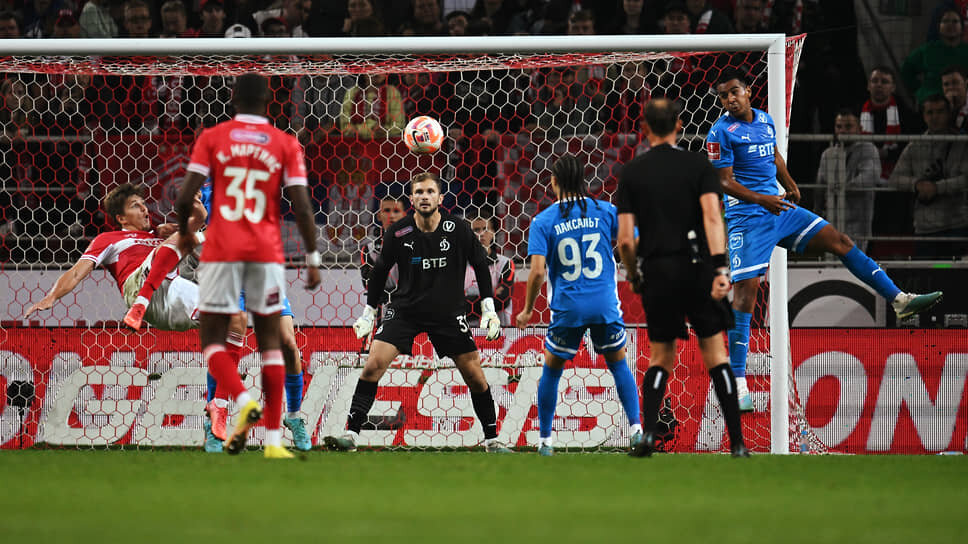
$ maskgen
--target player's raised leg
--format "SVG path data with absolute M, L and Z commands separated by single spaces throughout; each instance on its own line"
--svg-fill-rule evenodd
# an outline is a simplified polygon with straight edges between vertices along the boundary
M 386 371 L 392 361 L 399 355 L 400 351 L 396 346 L 387 342 L 375 339 L 371 345 L 369 354 L 362 373 L 356 385 L 347 420 L 347 430 L 342 436 L 324 436 L 324 444 L 329 449 L 339 451 L 356 451 L 359 440 L 359 434 L 375 399 L 379 380 Z

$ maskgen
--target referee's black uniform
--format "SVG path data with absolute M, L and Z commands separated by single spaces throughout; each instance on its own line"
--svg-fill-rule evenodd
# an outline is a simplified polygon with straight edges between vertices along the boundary
M 644 290 L 642 300 L 648 323 L 648 334 L 651 341 L 670 342 L 678 338 L 688 338 L 684 319 L 687 315 L 697 335 L 704 338 L 728 329 L 732 321 L 732 314 L 726 302 L 714 300 L 710 293 L 714 270 L 709 261 L 709 251 L 706 243 L 700 196 L 706 193 L 714 193 L 721 197 L 722 189 L 716 170 L 704 156 L 663 143 L 627 163 L 621 172 L 616 203 L 619 213 L 634 214 L 639 230 L 638 255 L 641 261 Z M 688 237 L 691 230 L 697 236 L 692 243 Z
M 441 356 L 455 356 L 477 350 L 465 316 L 464 280 L 468 263 L 474 268 L 478 281 L 482 298 L 493 297 L 493 293 L 486 252 L 467 222 L 461 218 L 440 210 L 440 220 L 434 232 L 421 232 L 411 215 L 393 224 L 385 233 L 381 252 L 373 267 L 368 283 L 367 304 L 374 308 L 380 303 L 384 285 L 391 267 L 396 263 L 399 273 L 397 288 L 390 295 L 383 321 L 373 338 L 392 344 L 402 353 L 411 354 L 414 339 L 420 332 L 427 332 L 433 346 Z

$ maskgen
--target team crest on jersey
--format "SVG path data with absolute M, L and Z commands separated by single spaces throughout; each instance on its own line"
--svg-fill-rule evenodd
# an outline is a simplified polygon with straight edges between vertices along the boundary
M 731 250 L 736 250 L 742 247 L 744 242 L 743 233 L 737 233 L 729 235 L 729 246 Z
M 717 142 L 707 142 L 707 153 L 709 160 L 719 160 L 721 155 L 720 154 L 720 144 Z
M 731 263 L 731 269 L 736 270 L 740 268 L 742 263 L 740 257 L 737 255 L 735 255 L 732 260 Z
M 443 238 L 440 243 L 439 247 L 441 252 L 446 251 L 450 250 L 450 245 L 449 241 L 445 238 Z
M 387 308 L 384 314 L 384 320 L 389 320 L 393 318 L 395 314 L 395 311 L 391 308 Z
M 231 140 L 239 142 L 258 144 L 264 145 L 269 143 L 271 139 L 268 134 L 260 131 L 254 131 L 242 129 L 234 129 L 230 131 L 229 136 Z
M 401 229 L 395 232 L 395 237 L 402 237 L 411 232 L 412 232 L 413 228 L 412 226 L 408 226 L 406 227 Z
M 445 222 L 444 220 L 442 227 L 445 232 L 453 232 L 455 228 L 455 224 L 453 221 L 447 220 Z
M 736 131 L 740 126 L 740 123 L 736 122 L 732 124 L 727 128 L 727 131 L 731 133 Z

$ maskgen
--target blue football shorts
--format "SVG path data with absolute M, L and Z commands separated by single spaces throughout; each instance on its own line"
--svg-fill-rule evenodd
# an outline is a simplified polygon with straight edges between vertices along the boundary
M 561 358 L 567 360 L 573 359 L 581 345 L 586 329 L 590 331 L 590 335 L 594 349 L 596 353 L 606 353 L 618 351 L 626 346 L 626 330 L 624 322 L 616 321 L 611 323 L 590 325 L 581 327 L 572 327 L 557 325 L 553 323 L 549 326 L 544 345 L 548 351 Z
M 288 297 L 283 297 L 283 307 L 280 314 L 282 316 L 294 317 Z M 240 294 L 239 303 L 239 308 L 245 310 L 245 293 L 243 290 Z
M 811 211 L 801 207 L 797 207 L 785 211 L 777 215 L 767 214 L 730 221 L 728 227 L 728 248 L 733 282 L 765 275 L 773 248 L 777 245 L 802 254 L 810 240 L 824 227 L 830 223 Z

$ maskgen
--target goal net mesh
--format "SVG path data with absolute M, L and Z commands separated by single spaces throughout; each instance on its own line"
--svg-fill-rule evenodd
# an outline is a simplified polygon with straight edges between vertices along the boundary
M 349 326 L 361 308 L 360 252 L 380 234 L 380 200 L 405 195 L 407 181 L 418 171 L 437 171 L 448 185 L 444 207 L 469 219 L 490 218 L 494 227 L 493 251 L 515 264 L 513 287 L 501 303 L 505 326 L 523 302 L 529 220 L 554 200 L 549 181 L 550 164 L 564 152 L 576 154 L 585 162 L 590 194 L 610 201 L 622 163 L 649 148 L 641 133 L 644 102 L 659 95 L 682 101 L 683 146 L 700 152 L 706 131 L 722 112 L 711 86 L 725 67 L 739 68 L 749 73 L 756 108 L 768 109 L 766 52 L 652 52 L 492 55 L 374 55 L 111 57 L 0 57 L 0 183 L 0 385 L 7 396 L 0 419 L 0 445 L 7 449 L 42 444 L 75 447 L 199 446 L 203 439 L 205 372 L 195 331 L 173 332 L 150 328 L 131 334 L 118 327 L 126 308 L 110 275 L 99 268 L 49 310 L 22 317 L 81 256 L 94 236 L 115 228 L 99 204 L 106 193 L 123 182 L 143 185 L 154 225 L 174 221 L 172 205 L 198 131 L 231 117 L 231 86 L 235 75 L 254 71 L 271 77 L 270 122 L 298 136 L 305 149 L 324 270 L 322 287 L 310 294 L 302 290 L 298 267 L 287 271 L 298 339 L 304 362 L 305 397 L 301 412 L 316 444 L 343 429 L 355 381 L 365 357 Z M 412 356 L 397 359 L 385 377 L 362 437 L 366 444 L 381 447 L 468 447 L 482 440 L 467 390 L 451 360 L 438 358 L 422 335 Z M 502 438 L 514 446 L 533 446 L 537 440 L 536 392 L 548 306 L 541 295 L 534 329 L 521 332 L 507 326 L 503 339 L 490 343 L 477 336 L 498 409 Z M 627 422 L 603 360 L 583 348 L 563 378 L 555 429 L 558 448 L 613 449 L 628 445 Z M 661 415 L 661 447 L 668 451 L 723 451 L 728 445 L 719 408 L 693 341 L 685 345 Z M 749 373 L 757 411 L 743 418 L 748 443 L 755 451 L 770 451 L 769 352 L 765 287 L 755 316 Z M 436 117 L 448 133 L 442 150 L 417 156 L 404 147 L 399 133 L 416 114 Z M 640 382 L 648 361 L 645 318 L 638 301 L 622 281 L 620 292 L 630 333 L 629 352 Z M 283 243 L 287 257 L 297 262 L 305 253 L 290 213 L 284 205 Z M 247 385 L 258 391 L 258 356 L 251 333 L 241 367 Z M 787 109 L 803 37 L 786 41 Z M 798 439 L 802 421 L 795 391 L 791 391 L 791 434 Z M 265 432 L 257 426 L 251 444 L 258 444 Z

